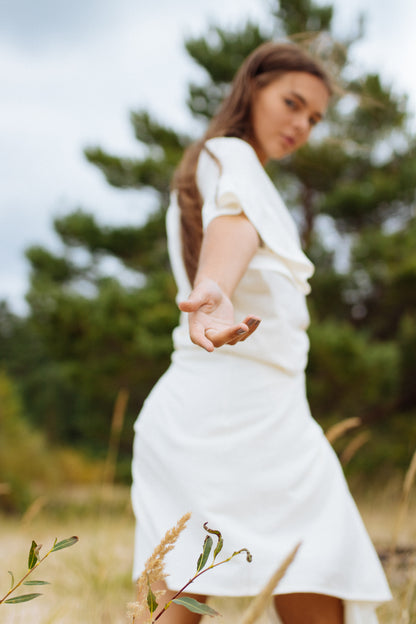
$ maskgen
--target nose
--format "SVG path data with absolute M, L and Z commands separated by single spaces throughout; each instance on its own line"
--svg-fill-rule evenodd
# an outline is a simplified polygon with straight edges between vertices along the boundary
M 309 134 L 310 130 L 310 125 L 308 115 L 302 113 L 302 114 L 297 115 L 295 119 L 294 120 L 294 126 L 295 130 L 299 136 L 301 136 Z

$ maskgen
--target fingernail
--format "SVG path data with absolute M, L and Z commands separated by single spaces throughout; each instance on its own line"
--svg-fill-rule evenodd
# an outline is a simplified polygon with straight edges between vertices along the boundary
M 241 335 L 246 333 L 246 330 L 242 329 L 238 329 L 236 333 L 239 335 Z

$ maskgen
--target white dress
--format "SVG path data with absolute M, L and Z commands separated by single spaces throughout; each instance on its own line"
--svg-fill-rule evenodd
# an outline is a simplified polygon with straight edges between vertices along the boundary
M 132 498 L 137 523 L 133 577 L 140 575 L 146 560 L 165 533 L 185 512 L 192 512 L 191 521 L 167 559 L 168 587 L 178 589 L 193 575 L 204 537 L 203 522 L 223 533 L 225 555 L 244 547 L 251 551 L 254 560 L 249 564 L 242 555 L 202 576 L 189 588 L 192 592 L 214 596 L 251 596 L 257 594 L 294 545 L 301 540 L 303 544 L 275 593 L 312 592 L 336 596 L 346 601 L 347 624 L 377 622 L 373 606 L 391 598 L 384 573 L 350 494 L 336 456 L 316 421 L 312 418 L 306 397 L 304 373 L 309 345 L 306 331 L 309 320 L 305 299 L 314 267 L 302 252 L 294 222 L 251 147 L 238 138 L 214 138 L 206 144 L 221 166 L 203 149 L 198 163 L 197 180 L 203 202 L 203 226 L 219 215 L 245 213 L 259 233 L 262 243 L 232 297 L 237 321 L 252 313 L 263 318 L 259 327 L 249 339 L 234 346 L 224 346 L 210 354 L 190 342 L 186 317 L 183 313 L 173 335 L 174 349 L 171 365 L 147 398 L 135 427 Z M 179 212 L 174 196 L 167 217 L 169 252 L 178 290 L 178 300 L 185 300 L 191 290 L 181 258 Z

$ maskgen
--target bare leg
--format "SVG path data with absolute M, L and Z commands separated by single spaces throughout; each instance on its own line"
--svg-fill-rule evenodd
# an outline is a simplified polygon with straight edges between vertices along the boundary
M 280 594 L 274 597 L 275 607 L 283 623 L 284 624 L 344 624 L 344 615 L 343 602 L 339 599 L 334 597 L 321 594 L 305 593 Z
M 202 616 L 188 611 L 185 607 L 174 604 L 168 607 L 168 609 L 164 615 L 160 618 L 160 622 L 164 624 L 199 624 Z M 160 601 L 160 607 L 156 610 L 156 616 L 160 609 L 160 608 L 174 596 L 176 592 L 167 589 L 164 582 L 152 584 L 152 589 L 153 591 L 165 589 L 166 593 L 162 597 Z M 206 602 L 206 596 L 187 593 L 181 595 L 194 598 L 200 602 Z M 148 624 L 149 620 L 149 617 L 143 619 L 137 620 L 137 624 Z

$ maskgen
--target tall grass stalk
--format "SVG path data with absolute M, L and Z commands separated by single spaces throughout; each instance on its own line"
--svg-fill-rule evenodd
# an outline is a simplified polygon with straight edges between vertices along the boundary
M 254 624 L 265 610 L 276 587 L 285 574 L 287 570 L 293 561 L 301 544 L 302 543 L 298 543 L 285 559 L 270 579 L 263 589 L 253 600 L 245 613 L 241 624 Z
M 120 442 L 120 438 L 125 416 L 129 395 L 128 391 L 121 387 L 117 395 L 114 407 L 111 425 L 109 443 L 106 460 L 104 468 L 103 483 L 109 485 L 113 485 L 115 477 L 117 459 Z
M 342 452 L 340 456 L 340 460 L 341 464 L 345 467 L 351 460 L 362 446 L 364 446 L 371 437 L 371 433 L 364 431 L 357 434 L 346 446 Z
M 391 552 L 394 553 L 397 547 L 400 533 L 408 508 L 410 492 L 416 477 L 416 450 L 415 450 L 403 482 L 401 497 L 399 504 L 396 520 L 393 532 L 393 536 L 391 546 Z
M 187 512 L 178 522 L 175 527 L 167 531 L 164 537 L 145 564 L 145 567 L 137 582 L 137 597 L 135 603 L 128 603 L 128 614 L 133 624 L 145 614 L 148 614 L 150 609 L 152 616 L 153 612 L 149 604 L 148 598 L 152 593 L 150 588 L 152 584 L 162 581 L 167 577 L 164 568 L 166 555 L 173 549 L 176 542 L 190 518 L 191 514 Z M 158 596 L 154 595 L 155 603 L 164 594 L 159 594 Z
M 336 440 L 349 431 L 358 427 L 363 423 L 359 417 L 352 417 L 343 420 L 331 426 L 326 432 L 326 436 L 331 445 L 336 441 Z

